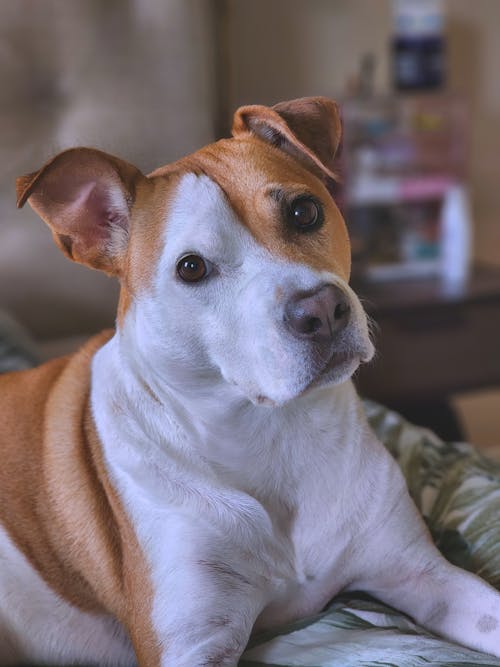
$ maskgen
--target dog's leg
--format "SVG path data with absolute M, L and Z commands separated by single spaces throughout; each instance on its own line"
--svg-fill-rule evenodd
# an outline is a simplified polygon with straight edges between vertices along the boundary
M 500 594 L 478 577 L 451 565 L 438 554 L 433 555 L 426 567 L 414 568 L 410 563 L 406 575 L 387 577 L 383 589 L 372 590 L 375 595 L 395 607 L 409 614 L 420 624 L 435 633 L 474 649 L 500 657 Z
M 200 558 L 197 563 L 186 564 L 172 563 L 164 570 L 164 578 L 159 586 L 157 581 L 151 617 L 151 623 L 156 639 L 157 650 L 151 651 L 150 639 L 140 633 L 132 633 L 134 646 L 140 667 L 236 667 L 247 643 L 254 624 L 264 605 L 264 594 L 224 559 Z M 140 598 L 137 603 L 143 606 Z
M 364 553 L 369 555 L 369 561 L 363 556 L 364 573 L 350 587 L 364 590 L 394 607 L 410 615 L 417 622 L 431 631 L 468 647 L 500 657 L 500 594 L 478 577 L 451 565 L 437 550 L 424 523 L 408 493 L 405 482 L 396 464 L 390 459 L 385 462 L 386 481 L 391 480 L 390 490 L 376 504 L 381 508 L 375 512 L 376 517 L 365 537 Z

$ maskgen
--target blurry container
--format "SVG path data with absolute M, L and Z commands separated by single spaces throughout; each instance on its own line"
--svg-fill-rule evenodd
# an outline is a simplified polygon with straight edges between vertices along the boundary
M 442 232 L 442 275 L 444 286 L 448 292 L 461 292 L 469 276 L 471 253 L 471 218 L 469 201 L 465 187 L 457 184 L 449 189 L 444 199 L 441 216 Z
M 445 39 L 444 30 L 445 22 L 444 9 L 442 0 L 394 0 L 394 35 L 392 47 L 393 53 L 393 73 L 395 89 L 399 91 L 424 90 L 434 90 L 443 86 L 445 82 Z

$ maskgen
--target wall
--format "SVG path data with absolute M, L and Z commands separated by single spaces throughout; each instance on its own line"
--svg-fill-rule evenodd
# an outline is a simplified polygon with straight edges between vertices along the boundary
M 230 13 L 231 93 L 233 105 L 248 103 L 270 103 L 305 95 L 337 95 L 343 90 L 346 79 L 355 73 L 362 53 L 373 52 L 378 58 L 377 83 L 380 88 L 385 88 L 388 74 L 388 62 L 386 43 L 391 23 L 391 7 L 387 0 L 372 2 L 364 0 L 263 0 L 228 0 Z
M 449 2 L 450 20 L 450 78 L 452 86 L 464 92 L 471 105 L 471 158 L 470 169 L 476 219 L 476 255 L 480 259 L 500 265 L 500 194 L 498 168 L 500 150 L 500 42 L 498 38 L 498 27 L 500 23 L 500 3 L 496 0 L 453 0 Z

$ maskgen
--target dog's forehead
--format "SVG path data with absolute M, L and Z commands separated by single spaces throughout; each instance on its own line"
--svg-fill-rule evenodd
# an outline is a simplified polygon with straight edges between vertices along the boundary
M 156 171 L 151 176 L 160 176 L 175 173 L 176 190 L 186 174 L 205 175 L 219 186 L 235 214 L 234 218 L 248 230 L 259 244 L 274 254 L 292 261 L 308 265 L 317 270 L 333 272 L 348 282 L 350 271 L 350 245 L 345 223 L 336 205 L 321 181 L 293 158 L 260 140 L 249 136 L 249 138 L 222 140 L 210 145 L 170 167 Z M 320 200 L 324 208 L 325 222 L 319 230 L 311 233 L 292 233 L 283 220 L 281 211 L 271 193 L 278 190 L 299 194 L 310 193 Z M 211 203 L 199 201 L 195 205 L 202 207 Z

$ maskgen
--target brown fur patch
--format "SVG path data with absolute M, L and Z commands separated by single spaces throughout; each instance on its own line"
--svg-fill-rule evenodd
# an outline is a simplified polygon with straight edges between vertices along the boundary
M 130 224 L 129 241 L 121 279 L 121 288 L 117 319 L 119 325 L 121 325 L 136 296 L 150 287 L 163 247 L 163 241 L 170 203 L 175 193 L 175 187 L 181 175 L 173 173 L 162 178 L 154 179 L 149 179 L 147 185 L 142 184 L 137 188 L 135 204 Z
M 2 451 L 2 465 L 0 469 L 0 520 L 18 547 L 27 557 L 51 588 L 70 602 L 87 611 L 102 611 L 103 605 L 93 591 L 91 585 L 75 565 L 71 551 L 66 552 L 67 540 L 71 545 L 72 537 L 59 532 L 59 518 L 54 516 L 52 498 L 57 495 L 57 490 L 45 478 L 47 472 L 46 468 L 47 432 L 47 397 L 55 386 L 59 385 L 62 377 L 70 362 L 66 357 L 48 363 L 34 370 L 0 376 L 0 387 L 2 419 L 0 433 L 0 444 Z M 67 481 L 64 476 L 57 482 L 63 490 Z M 67 405 L 63 404 L 60 409 L 63 415 Z M 75 491 L 78 496 L 79 483 Z
M 115 516 L 121 539 L 122 549 L 122 557 L 121 562 L 123 587 L 122 588 L 124 607 L 122 621 L 127 627 L 135 649 L 139 664 L 159 666 L 161 662 L 161 652 L 159 642 L 151 621 L 153 598 L 153 590 L 148 567 L 136 534 L 117 493 L 106 474 L 101 445 L 89 407 L 86 414 L 85 427 L 86 438 L 93 458 L 97 463 L 100 481 L 105 491 L 107 500 Z
M 67 235 L 61 234 L 57 235 L 60 246 L 70 259 L 72 259 L 72 248 L 73 242 L 71 237 Z
M 239 137 L 214 143 L 178 162 L 154 171 L 149 177 L 168 176 L 171 172 L 205 174 L 217 183 L 225 193 L 231 206 L 242 223 L 252 234 L 258 243 L 274 254 L 294 262 L 300 262 L 319 270 L 334 272 L 347 281 L 350 274 L 350 245 L 347 230 L 342 216 L 321 180 L 292 157 L 263 141 L 249 134 Z M 272 188 L 298 194 L 312 193 L 324 206 L 325 222 L 321 228 L 309 234 L 291 234 L 284 223 L 279 206 L 270 194 Z
M 0 376 L 1 411 L 0 442 L 2 461 L 0 468 L 0 520 L 17 546 L 53 590 L 73 605 L 85 611 L 112 613 L 128 628 L 143 664 L 156 665 L 160 663 L 158 646 L 151 623 L 152 590 L 147 566 L 131 524 L 108 478 L 89 406 L 90 364 L 93 354 L 111 337 L 109 331 L 92 338 L 76 355 L 52 361 L 36 369 Z

